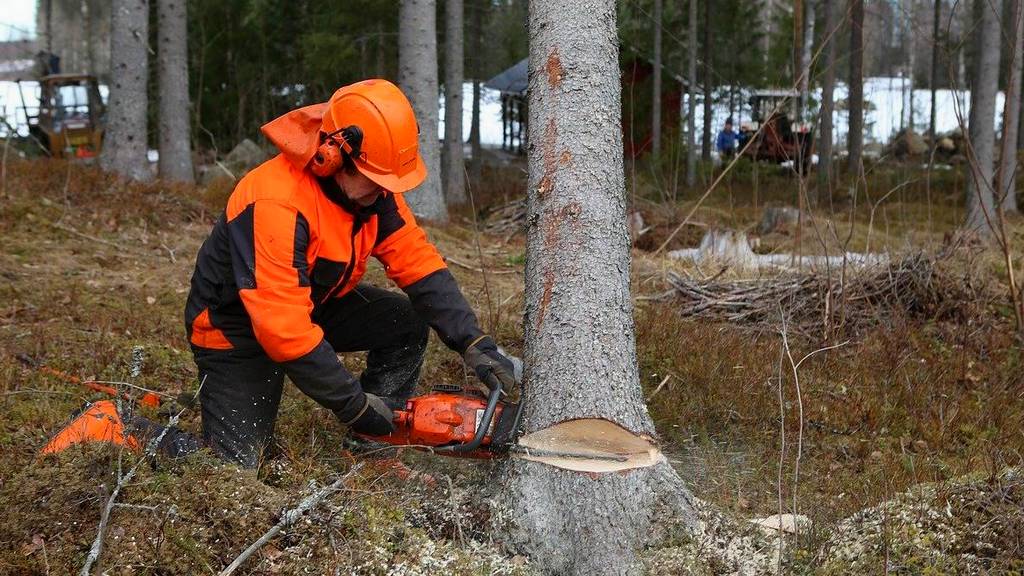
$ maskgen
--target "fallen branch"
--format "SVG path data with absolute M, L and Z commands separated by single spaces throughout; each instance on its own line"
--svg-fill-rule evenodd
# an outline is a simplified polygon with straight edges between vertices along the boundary
M 354 466 L 344 475 L 331 484 L 315 492 L 304 499 L 294 508 L 285 512 L 278 523 L 271 528 L 242 552 L 234 561 L 218 574 L 220 576 L 228 576 L 236 570 L 253 554 L 287 527 L 293 524 L 307 512 L 329 495 L 341 489 L 345 482 L 362 468 L 363 463 L 359 463 Z
M 97 561 L 102 550 L 104 537 L 112 511 L 116 505 L 116 501 L 120 491 L 132 481 L 140 465 L 154 456 L 158 447 L 171 428 L 177 425 L 182 414 L 187 410 L 187 406 L 171 417 L 168 423 L 160 433 L 148 443 L 142 457 L 134 464 L 127 474 L 119 475 L 118 481 L 107 502 L 102 512 L 96 535 L 85 562 L 80 572 L 80 576 L 89 576 L 93 565 Z M 195 397 L 197 397 L 205 381 L 205 376 L 196 391 Z

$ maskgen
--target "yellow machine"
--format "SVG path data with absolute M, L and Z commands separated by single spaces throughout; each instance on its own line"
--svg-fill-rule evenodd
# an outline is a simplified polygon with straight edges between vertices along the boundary
M 105 119 L 105 107 L 102 101 L 96 76 L 82 74 L 52 74 L 39 78 L 39 105 L 35 107 L 26 106 L 22 82 L 18 82 L 22 103 L 22 108 L 31 134 L 51 157 L 89 158 L 97 155 L 101 149 Z

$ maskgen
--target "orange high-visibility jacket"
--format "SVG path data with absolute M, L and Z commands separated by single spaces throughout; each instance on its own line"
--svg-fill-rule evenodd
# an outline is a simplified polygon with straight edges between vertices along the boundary
M 431 325 L 449 347 L 460 352 L 481 333 L 475 317 L 435 247 L 429 241 L 400 194 L 384 193 L 369 207 L 359 207 L 347 199 L 332 178 L 319 179 L 307 170 L 299 170 L 280 154 L 247 174 L 236 186 L 220 219 L 198 253 L 185 315 L 190 344 L 199 349 L 222 350 L 262 348 L 266 355 L 281 365 L 301 390 L 344 418 L 348 401 L 361 393 L 358 383 L 343 367 L 315 320 L 318 307 L 351 291 L 364 275 L 367 259 L 372 255 L 384 265 L 387 276 L 408 294 L 417 312 Z

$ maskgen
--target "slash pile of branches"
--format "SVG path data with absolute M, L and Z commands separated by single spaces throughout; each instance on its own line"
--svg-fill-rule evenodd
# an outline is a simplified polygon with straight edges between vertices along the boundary
M 524 197 L 499 206 L 494 209 L 487 215 L 484 227 L 484 231 L 489 234 L 509 238 L 525 230 L 527 211 L 526 197 Z
M 754 279 L 719 280 L 715 278 L 700 280 L 669 272 L 667 279 L 678 302 L 682 316 L 737 324 L 759 329 L 775 329 L 784 313 L 791 328 L 808 334 L 819 333 L 823 327 L 828 334 L 840 328 L 855 328 L 884 322 L 896 316 L 943 319 L 961 319 L 973 317 L 996 297 L 988 285 L 972 279 L 973 273 L 958 274 L 945 270 L 940 261 L 946 257 L 917 253 L 877 266 L 807 270 Z

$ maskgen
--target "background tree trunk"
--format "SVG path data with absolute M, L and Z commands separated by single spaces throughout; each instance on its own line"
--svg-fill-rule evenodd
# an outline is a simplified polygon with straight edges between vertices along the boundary
M 148 180 L 152 177 L 147 157 L 147 114 L 148 44 L 149 5 L 148 0 L 114 0 L 112 7 L 111 42 L 112 67 L 106 130 L 100 160 L 102 168 L 136 180 Z
M 1003 210 L 1007 212 L 1017 212 L 1016 191 L 1016 173 L 1018 162 L 1017 150 L 1018 146 L 1021 99 L 1022 75 L 1024 68 L 1024 0 L 1012 0 L 1011 14 L 1013 19 L 1006 24 L 1006 37 L 1013 39 L 1010 71 L 1004 104 L 1003 127 L 1005 132 L 1001 144 L 999 184 L 996 188 Z
M 994 127 L 996 92 L 998 88 L 1000 55 L 1000 22 L 1003 0 L 975 0 L 980 4 L 978 24 L 974 31 L 975 42 L 974 83 L 971 89 L 971 102 L 969 120 L 969 136 L 972 152 L 970 156 L 970 173 L 967 178 L 967 219 L 964 226 L 986 237 L 993 232 L 988 220 L 995 220 L 993 187 L 994 183 L 994 148 L 995 132 Z
M 654 0 L 653 23 L 653 33 L 654 51 L 652 99 L 652 123 L 651 127 L 652 147 L 652 156 L 656 162 L 660 158 L 661 146 L 661 113 L 662 67 L 662 0 Z
M 697 61 L 697 0 L 689 0 L 687 43 L 688 59 L 688 80 L 687 145 L 686 186 L 692 189 L 696 184 L 697 163 L 696 158 L 696 121 L 695 117 L 696 109 Z
M 712 0 L 705 0 L 704 5 L 703 55 L 704 94 L 703 109 L 703 123 L 702 162 L 711 163 L 711 152 L 714 135 L 712 131 L 712 97 L 714 82 L 712 76 L 712 65 L 711 32 L 712 27 L 711 14 Z
M 438 75 L 436 37 L 436 10 L 434 0 L 401 0 L 399 12 L 399 83 L 414 108 L 420 132 L 420 152 L 426 164 L 428 175 L 424 183 L 414 190 L 405 194 L 411 209 L 416 215 L 439 222 L 447 221 L 448 215 L 441 186 L 440 153 L 438 138 Z
M 159 173 L 162 178 L 191 183 L 194 179 L 191 151 L 187 47 L 187 9 L 185 0 L 158 0 L 158 33 L 159 135 Z
M 819 124 L 819 140 L 818 144 L 819 160 L 817 171 L 817 199 L 820 203 L 828 196 L 831 206 L 831 163 L 833 151 L 833 122 L 836 55 L 836 44 L 838 36 L 835 30 L 837 26 L 836 0 L 823 0 L 822 5 L 825 19 L 822 34 L 822 42 L 826 43 L 824 47 L 824 67 Z
M 915 130 L 914 112 L 915 106 L 914 92 L 915 84 L 914 74 L 916 54 L 914 43 L 915 8 L 916 0 L 904 0 L 902 12 L 903 30 L 906 53 L 906 75 L 904 86 L 907 92 L 905 117 L 906 127 L 912 131 Z
M 445 196 L 449 205 L 460 205 L 466 202 L 464 157 L 462 132 L 463 102 L 463 0 L 445 0 L 446 26 L 445 97 L 444 175 L 445 179 Z
M 529 177 L 526 281 L 524 430 L 527 434 L 578 418 L 602 419 L 623 427 L 631 439 L 656 434 L 642 397 L 636 360 L 632 308 L 629 282 L 630 242 L 627 230 L 615 0 L 548 0 L 530 3 L 530 64 L 529 119 L 534 144 L 528 148 Z M 637 572 L 635 552 L 646 544 L 658 497 L 675 498 L 684 518 L 690 518 L 689 495 L 666 462 L 619 472 L 589 473 L 566 470 L 543 463 L 514 458 L 507 460 L 503 478 L 511 525 L 506 527 L 511 541 L 529 555 L 534 566 L 542 573 L 568 575 L 628 574 Z
M 484 13 L 489 2 L 478 0 L 470 0 L 472 21 L 469 59 L 473 81 L 473 91 L 472 114 L 470 134 L 470 141 L 472 157 L 470 163 L 470 177 L 473 184 L 477 185 L 480 181 L 482 174 L 482 156 L 480 122 L 480 108 L 481 88 L 483 80 L 482 76 L 484 71 L 482 58 Z
M 850 52 L 849 59 L 849 85 L 848 108 L 849 112 L 848 151 L 847 170 L 853 179 L 857 178 L 862 160 L 864 131 L 863 98 L 863 44 L 864 0 L 851 0 Z
M 932 27 L 932 42 L 931 67 L 929 76 L 930 92 L 931 92 L 929 134 L 930 136 L 930 143 L 933 148 L 936 144 L 937 103 L 936 98 L 939 73 L 940 29 L 942 6 L 942 0 L 935 0 Z
M 811 0 L 802 3 L 803 9 L 803 34 L 800 54 L 799 83 L 800 98 L 799 102 L 797 120 L 802 121 L 804 117 L 804 113 L 808 106 L 809 90 L 813 52 L 816 17 L 816 0 Z

